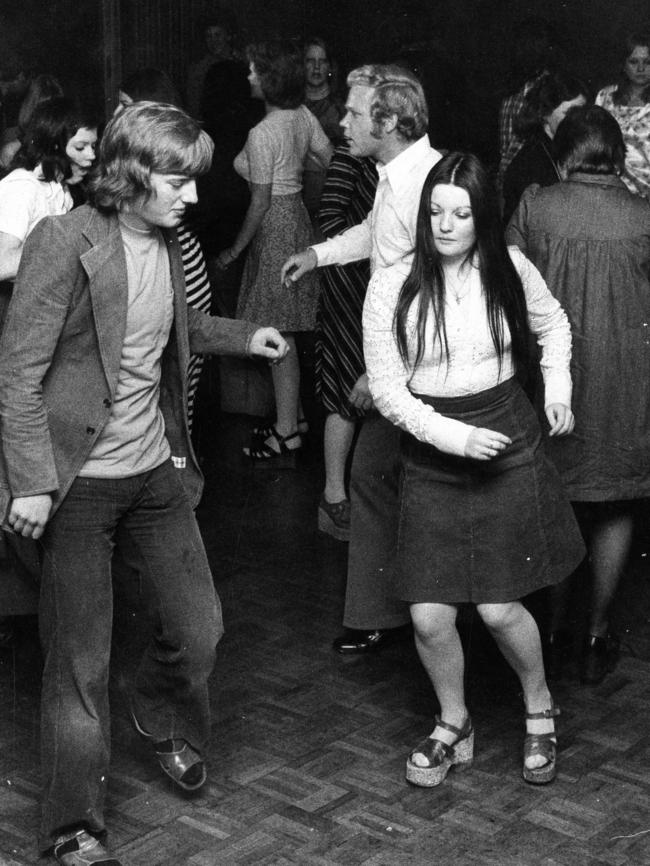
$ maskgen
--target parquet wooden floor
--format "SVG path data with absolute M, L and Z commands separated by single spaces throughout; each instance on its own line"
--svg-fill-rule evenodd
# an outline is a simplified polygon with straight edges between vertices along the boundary
M 554 697 L 561 707 L 559 777 L 550 787 L 528 787 L 519 776 L 524 714 L 517 684 L 469 610 L 462 613 L 462 627 L 468 655 L 468 692 L 476 729 L 475 766 L 433 790 L 413 788 L 403 780 L 407 750 L 429 731 L 437 707 L 410 640 L 368 657 L 339 657 L 329 647 L 340 628 L 347 547 L 316 532 L 316 510 L 322 468 L 316 459 L 296 472 L 260 472 L 241 465 L 238 456 L 245 429 L 241 419 L 225 418 L 212 429 L 211 455 L 204 460 L 208 483 L 199 514 L 224 611 L 227 632 L 221 644 L 211 690 L 214 712 L 213 741 L 209 752 L 210 782 L 198 796 L 182 796 L 160 775 L 146 747 L 128 726 L 126 692 L 143 633 L 141 613 L 127 586 L 119 588 L 120 609 L 116 619 L 112 679 L 113 751 L 107 819 L 112 847 L 130 866 L 427 866 L 643 866 L 650 864 L 650 633 L 649 569 L 642 539 L 637 546 L 619 605 L 619 621 L 624 628 L 624 656 L 617 670 L 598 688 L 581 686 L 573 675 L 554 685 Z M 33 620 L 24 620 L 16 650 L 0 655 L 0 865 L 21 866 L 38 862 L 34 841 L 38 818 L 38 723 L 39 657 Z

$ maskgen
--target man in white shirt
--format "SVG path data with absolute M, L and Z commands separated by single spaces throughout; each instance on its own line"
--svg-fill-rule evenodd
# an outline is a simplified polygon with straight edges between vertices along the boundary
M 379 181 L 372 211 L 364 221 L 333 238 L 293 256 L 284 264 L 282 279 L 297 280 L 312 268 L 370 258 L 371 273 L 401 261 L 409 266 L 415 244 L 416 220 L 422 186 L 428 173 L 442 156 L 430 146 L 427 134 L 428 113 L 422 85 L 409 70 L 390 65 L 368 65 L 353 70 L 348 77 L 349 92 L 342 126 L 351 155 L 376 158 Z M 370 651 L 386 644 L 399 633 L 394 630 L 410 622 L 407 605 L 392 598 L 392 581 L 398 511 L 399 431 L 375 412 L 364 421 L 354 453 L 350 482 L 351 514 L 347 590 L 344 616 L 345 634 L 335 639 L 333 649 L 344 654 Z M 371 409 L 372 403 L 365 373 L 350 394 L 350 403 L 360 408 Z

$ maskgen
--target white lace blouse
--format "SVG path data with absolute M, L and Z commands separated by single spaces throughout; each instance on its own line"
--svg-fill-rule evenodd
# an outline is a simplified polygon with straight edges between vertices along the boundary
M 488 323 L 486 305 L 478 269 L 474 268 L 457 301 L 452 295 L 446 301 L 445 318 L 450 362 L 438 340 L 434 340 L 433 316 L 429 316 L 422 362 L 413 370 L 417 313 L 417 301 L 412 307 L 407 318 L 407 332 L 409 336 L 409 363 L 405 364 L 400 356 L 393 329 L 393 317 L 399 293 L 409 269 L 399 264 L 376 272 L 371 279 L 366 296 L 363 317 L 364 351 L 371 393 L 379 411 L 392 422 L 421 440 L 449 453 L 462 456 L 472 426 L 441 415 L 414 395 L 449 397 L 473 394 L 490 388 L 512 377 L 514 372 L 508 327 L 504 321 L 505 353 L 500 370 Z M 529 324 L 541 349 L 541 366 L 545 387 L 545 405 L 556 403 L 571 406 L 571 380 L 570 376 L 571 336 L 568 318 L 558 302 L 551 294 L 538 270 L 517 248 L 511 247 L 510 254 L 522 281 L 527 303 Z

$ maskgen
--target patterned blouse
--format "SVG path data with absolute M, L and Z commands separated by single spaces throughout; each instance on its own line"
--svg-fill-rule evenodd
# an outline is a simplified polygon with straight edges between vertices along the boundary
M 646 198 L 650 198 L 650 103 L 640 106 L 629 106 L 615 103 L 613 98 L 617 85 L 610 85 L 599 92 L 595 100 L 596 104 L 605 108 L 616 120 L 621 128 L 626 147 L 625 169 L 622 179 L 630 191 Z
M 505 355 L 500 366 L 489 329 L 485 300 L 478 268 L 473 269 L 461 301 L 446 297 L 445 322 L 449 351 L 449 362 L 433 334 L 434 324 L 430 315 L 427 324 L 424 356 L 415 370 L 411 360 L 407 364 L 401 358 L 393 329 L 393 317 L 401 287 L 410 270 L 402 262 L 387 269 L 380 269 L 373 276 L 368 287 L 363 316 L 364 351 L 372 396 L 379 411 L 390 421 L 422 441 L 449 453 L 462 456 L 472 427 L 462 422 L 442 415 L 417 398 L 416 394 L 445 397 L 473 394 L 491 388 L 515 375 L 507 326 L 504 321 Z M 540 363 L 545 385 L 545 406 L 556 402 L 571 406 L 571 381 L 569 369 L 571 354 L 571 335 L 568 318 L 558 302 L 551 294 L 537 268 L 514 246 L 509 252 L 521 279 L 528 311 L 529 325 L 542 351 Z M 415 349 L 414 340 L 418 305 L 414 302 L 407 318 L 411 359 Z

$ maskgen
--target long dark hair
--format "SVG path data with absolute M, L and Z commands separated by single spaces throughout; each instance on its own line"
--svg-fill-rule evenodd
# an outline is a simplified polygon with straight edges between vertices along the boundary
M 43 179 L 48 182 L 68 179 L 72 173 L 70 161 L 66 154 L 66 146 L 80 128 L 96 129 L 99 122 L 98 117 L 93 108 L 81 106 L 71 99 L 64 97 L 56 97 L 41 103 L 35 108 L 25 132 L 22 144 L 11 163 L 11 168 L 25 168 L 30 171 L 40 164 Z
M 499 361 L 499 371 L 505 353 L 504 318 L 510 332 L 513 359 L 517 373 L 524 375 L 530 359 L 528 318 L 525 297 L 520 277 L 512 261 L 504 239 L 496 192 L 486 170 L 478 158 L 471 153 L 451 152 L 438 162 L 427 175 L 421 195 L 417 219 L 415 252 L 411 271 L 401 289 L 394 316 L 393 326 L 402 360 L 407 361 L 409 341 L 406 326 L 408 313 L 414 301 L 418 302 L 415 367 L 421 362 L 424 351 L 426 323 L 432 308 L 435 323 L 434 344 L 437 339 L 450 361 L 445 322 L 445 282 L 441 257 L 435 247 L 431 225 L 431 198 L 434 187 L 440 184 L 450 184 L 465 190 L 469 196 L 476 236 L 474 245 L 467 255 L 467 261 L 477 260 L 486 303 L 490 331 Z

